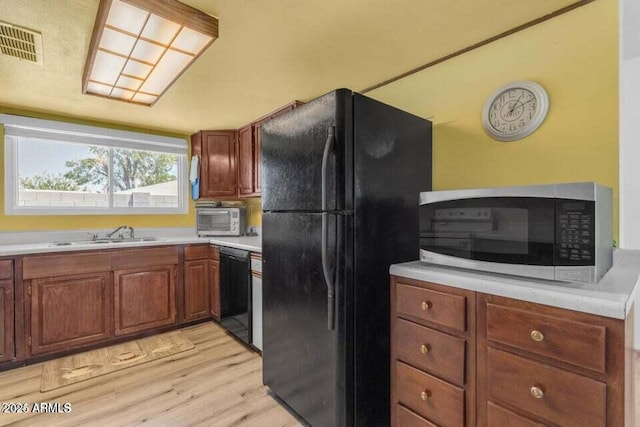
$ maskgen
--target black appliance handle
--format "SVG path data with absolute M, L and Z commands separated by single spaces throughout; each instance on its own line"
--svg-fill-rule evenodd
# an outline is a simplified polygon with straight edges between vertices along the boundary
M 335 286 L 332 279 L 328 259 L 328 233 L 329 233 L 327 221 L 328 216 L 328 212 L 322 212 L 322 233 L 321 248 L 322 268 L 324 277 L 327 287 L 327 305 L 328 311 L 327 326 L 329 330 L 333 330 L 335 326 L 335 311 L 334 296 Z M 324 149 L 322 163 L 322 181 L 321 185 L 322 189 L 322 210 L 327 211 L 327 165 L 329 156 L 335 141 L 335 126 L 331 126 L 328 130 L 328 135 Z

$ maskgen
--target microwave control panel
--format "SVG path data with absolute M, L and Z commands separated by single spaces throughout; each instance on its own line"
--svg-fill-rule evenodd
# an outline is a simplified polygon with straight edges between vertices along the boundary
M 595 261 L 595 202 L 591 201 L 570 200 L 558 199 L 556 203 L 556 256 L 557 260 L 556 265 L 594 265 Z

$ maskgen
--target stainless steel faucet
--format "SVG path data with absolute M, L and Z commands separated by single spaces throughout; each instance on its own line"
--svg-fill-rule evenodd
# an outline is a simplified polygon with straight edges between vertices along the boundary
M 120 226 L 111 232 L 106 235 L 107 238 L 112 238 L 115 234 L 124 229 L 129 231 L 130 237 L 132 239 L 135 237 L 134 232 L 134 228 L 129 226 Z M 119 238 L 123 239 L 124 238 L 122 234 L 123 233 L 120 233 Z

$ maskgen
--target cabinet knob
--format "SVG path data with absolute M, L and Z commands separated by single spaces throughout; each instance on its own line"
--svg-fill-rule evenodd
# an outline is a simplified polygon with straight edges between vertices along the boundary
M 421 353 L 425 354 L 429 352 L 431 350 L 431 346 L 428 344 L 422 344 L 420 348 Z
M 533 397 L 537 399 L 541 399 L 544 397 L 544 393 L 542 389 L 536 386 L 532 386 L 534 387 L 531 387 L 530 392 L 532 396 Z
M 432 308 L 432 304 L 433 305 L 431 301 L 424 301 L 421 303 L 421 307 L 423 311 L 426 311 Z
M 430 399 L 432 394 L 430 390 L 426 390 L 422 392 L 421 391 L 420 396 L 421 400 L 426 401 Z
M 532 340 L 539 342 L 543 341 L 544 337 L 543 333 L 537 330 L 532 330 L 530 335 Z

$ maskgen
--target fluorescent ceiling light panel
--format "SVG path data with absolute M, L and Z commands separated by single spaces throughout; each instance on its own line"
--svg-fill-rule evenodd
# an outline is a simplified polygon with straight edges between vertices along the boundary
M 83 93 L 139 104 L 151 106 L 218 36 L 218 19 L 175 0 L 101 0 L 83 76 Z

